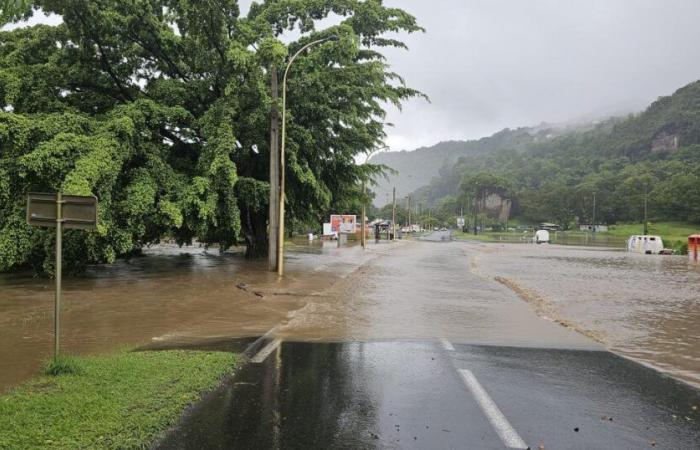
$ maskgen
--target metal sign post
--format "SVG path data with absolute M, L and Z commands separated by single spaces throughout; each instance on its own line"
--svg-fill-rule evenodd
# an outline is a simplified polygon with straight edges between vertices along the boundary
M 55 291 L 54 332 L 54 358 L 57 358 L 59 353 L 60 335 L 60 310 L 61 292 L 62 288 L 61 284 L 62 280 L 62 232 L 63 228 L 62 219 L 62 195 L 59 191 L 56 196 L 56 246 L 55 251 L 56 255 L 55 274 Z
M 47 227 L 56 227 L 55 299 L 54 324 L 54 358 L 58 357 L 60 344 L 60 310 L 62 282 L 62 239 L 63 229 L 94 229 L 97 225 L 97 198 L 93 196 L 63 196 L 60 192 L 56 194 L 38 193 L 29 193 L 27 197 L 27 223 L 32 226 Z

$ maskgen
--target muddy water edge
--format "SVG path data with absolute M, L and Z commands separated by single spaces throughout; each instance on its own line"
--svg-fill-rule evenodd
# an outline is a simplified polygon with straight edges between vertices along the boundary
M 483 245 L 471 243 L 466 244 L 471 261 L 469 269 L 482 276 L 495 280 L 510 288 L 533 307 L 540 316 L 576 330 L 598 341 L 615 352 L 651 366 L 700 388 L 700 266 L 688 262 L 687 257 L 628 254 L 620 250 L 600 248 L 499 244 Z
M 290 319 L 296 311 L 304 307 L 308 296 L 333 284 L 374 256 L 373 251 L 362 253 L 358 247 L 338 248 L 335 243 L 307 243 L 292 246 L 288 255 L 287 274 L 282 280 L 266 269 L 266 261 L 247 262 L 240 253 L 220 253 L 196 247 L 158 246 L 145 251 L 144 256 L 110 265 L 92 267 L 82 276 L 65 278 L 63 284 L 61 350 L 71 354 L 95 354 L 162 341 L 187 344 L 192 341 L 222 337 L 247 337 L 261 335 L 276 325 Z M 54 295 L 53 280 L 33 277 L 29 274 L 0 274 L 0 393 L 39 373 L 43 362 L 51 356 L 53 347 L 53 309 Z

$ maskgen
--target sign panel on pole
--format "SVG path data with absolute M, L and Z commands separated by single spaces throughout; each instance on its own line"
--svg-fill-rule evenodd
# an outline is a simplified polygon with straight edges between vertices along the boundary
M 93 196 L 80 196 L 62 195 L 61 216 L 62 227 L 66 229 L 94 229 L 97 225 L 97 198 Z M 56 227 L 57 221 L 57 194 L 39 193 L 29 193 L 27 199 L 27 223 L 32 226 L 49 227 Z
M 55 272 L 54 334 L 54 358 L 58 357 L 60 346 L 60 313 L 62 281 L 62 237 L 63 229 L 78 229 L 85 230 L 95 228 L 97 224 L 97 198 L 93 196 L 73 196 L 69 195 L 63 196 L 60 192 L 55 194 L 47 193 L 28 193 L 27 200 L 26 222 L 31 226 L 56 228 L 56 238 L 55 253 L 56 257 Z

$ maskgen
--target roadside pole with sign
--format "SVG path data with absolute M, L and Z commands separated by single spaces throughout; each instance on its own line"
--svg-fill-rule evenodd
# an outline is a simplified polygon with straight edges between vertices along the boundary
M 83 230 L 94 229 L 97 225 L 97 198 L 93 196 L 81 196 L 63 195 L 59 192 L 55 194 L 49 193 L 29 193 L 27 197 L 27 212 L 26 219 L 29 226 L 50 227 L 56 227 L 55 301 L 54 322 L 54 358 L 58 357 L 60 342 L 60 315 L 62 268 L 62 237 L 63 229 L 79 229 Z

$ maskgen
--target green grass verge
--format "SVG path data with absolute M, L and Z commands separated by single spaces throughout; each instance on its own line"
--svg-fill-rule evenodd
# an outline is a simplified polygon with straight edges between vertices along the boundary
M 686 223 L 676 222 L 649 222 L 649 234 L 661 236 L 665 241 L 682 241 L 687 242 L 688 235 L 700 233 L 700 225 L 694 225 Z M 611 226 L 608 234 L 627 237 L 631 235 L 643 233 L 643 224 L 619 224 Z
M 224 374 L 232 371 L 238 360 L 236 355 L 220 352 L 167 351 L 158 352 L 123 352 L 106 356 L 72 358 L 71 365 L 76 373 L 39 377 L 0 397 L 0 449 L 56 448 L 61 449 L 100 448 L 148 448 L 171 426 L 176 423 L 186 407 L 200 398 L 201 394 L 217 386 Z

